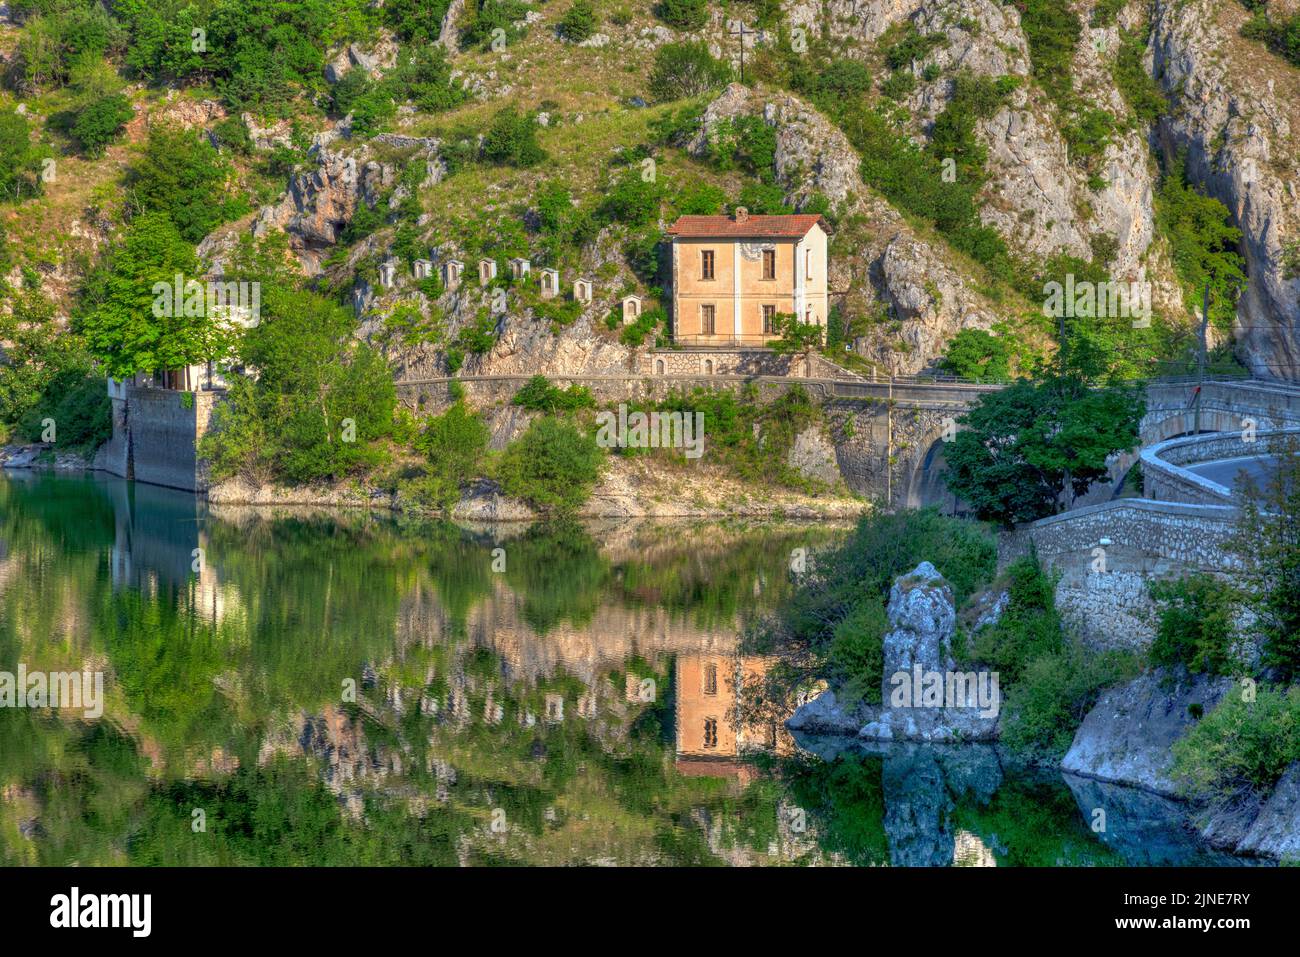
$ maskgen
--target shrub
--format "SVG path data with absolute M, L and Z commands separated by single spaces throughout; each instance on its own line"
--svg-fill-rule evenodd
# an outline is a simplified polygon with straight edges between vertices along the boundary
M 544 375 L 536 375 L 516 393 L 512 400 L 512 404 L 528 409 L 549 414 L 573 411 L 594 406 L 594 399 L 587 388 L 575 384 L 563 389 L 553 386 Z
M 600 208 L 600 214 L 608 220 L 623 223 L 634 228 L 646 226 L 657 221 L 662 197 L 662 189 L 657 181 L 646 182 L 635 168 L 624 173 L 609 190 Z
M 656 14 L 668 24 L 682 30 L 698 30 L 708 22 L 708 12 L 706 0 L 660 0 L 655 10 Z
M 192 131 L 177 127 L 151 126 L 142 156 L 131 169 L 128 184 L 130 203 L 136 212 L 158 211 L 166 215 L 189 243 L 197 243 L 217 226 L 243 212 L 243 205 L 226 194 L 225 186 L 231 170 L 208 140 Z
M 1004 340 L 980 329 L 966 328 L 959 331 L 950 342 L 945 354 L 938 363 L 940 369 L 959 378 L 975 379 L 986 382 L 1006 382 L 1009 378 L 1010 350 Z
M 507 44 L 515 42 L 526 33 L 526 27 L 516 27 L 515 24 L 524 20 L 530 8 L 519 0 L 477 0 L 477 3 L 466 4 L 466 8 L 470 15 L 461 35 L 462 46 L 477 46 L 485 49 L 490 46 L 497 30 L 501 30 Z
M 512 108 L 505 108 L 496 114 L 486 134 L 482 148 L 484 158 L 490 162 L 523 168 L 536 166 L 548 157 L 536 140 L 537 125 L 531 115 L 520 113 Z
M 1135 676 L 1138 669 L 1138 660 L 1128 652 L 1098 653 L 1074 640 L 1059 650 L 1035 658 L 1028 663 L 1019 679 L 1009 686 L 1002 684 L 1005 703 L 1001 740 L 1012 751 L 1031 760 L 1049 764 L 1057 763 L 1068 749 L 1082 720 L 1093 707 L 1106 687 Z
M 481 474 L 481 464 L 489 441 L 489 429 L 478 414 L 467 408 L 463 402 L 457 401 L 444 414 L 428 419 L 414 444 L 415 448 L 429 460 L 426 472 L 414 487 L 417 498 L 444 510 L 449 509 L 458 502 L 462 485 Z
M 70 131 L 84 153 L 92 157 L 100 156 L 107 145 L 115 139 L 134 114 L 129 99 L 121 94 L 112 94 L 91 101 L 78 110 Z
M 817 94 L 848 98 L 865 96 L 871 91 L 872 79 L 869 69 L 860 61 L 841 58 L 832 60 L 815 78 L 813 89 Z
M 27 118 L 13 110 L 0 111 L 0 196 L 9 201 L 17 202 L 26 197 L 39 195 L 42 189 L 40 176 L 41 170 L 42 151 L 31 139 Z
M 1211 575 L 1199 574 L 1172 581 L 1152 582 L 1149 587 L 1150 595 L 1161 604 L 1156 632 L 1149 653 L 1151 664 L 1162 666 L 1185 665 L 1190 672 L 1223 675 L 1235 674 L 1244 666 L 1234 650 L 1234 619 L 1240 597 L 1233 586 Z
M 541 511 L 571 511 L 586 501 L 601 475 L 605 456 L 593 436 L 583 432 L 565 420 L 543 416 L 534 421 L 522 436 L 506 448 L 499 462 L 498 477 L 506 494 L 523 500 Z
M 701 42 L 665 44 L 656 51 L 649 81 L 650 92 L 658 101 L 668 101 L 698 96 L 727 84 L 731 74 L 730 67 L 710 54 L 707 45 Z
M 852 606 L 851 610 L 834 625 L 827 657 L 828 678 L 848 708 L 863 700 L 873 704 L 882 704 L 883 657 L 883 639 L 889 627 L 884 604 L 879 595 L 868 594 Z
M 1252 791 L 1258 792 L 1270 790 L 1286 769 L 1300 758 L 1300 688 L 1281 689 L 1261 688 L 1253 701 L 1246 701 L 1243 694 L 1230 693 L 1180 740 L 1174 743 L 1171 777 L 1188 797 L 1211 802 L 1226 802 Z
M 598 25 L 598 21 L 591 0 L 576 0 L 561 20 L 559 26 L 560 35 L 569 42 L 580 43 L 586 40 L 594 34 Z
M 334 480 L 380 463 L 384 455 L 376 443 L 391 434 L 396 400 L 391 371 L 380 354 L 352 338 L 355 323 L 350 311 L 306 291 L 274 287 L 264 293 L 261 322 L 246 333 L 240 358 L 259 373 L 255 381 L 237 377 L 227 401 L 214 412 L 215 426 L 201 442 L 201 453 L 211 460 L 215 479 L 241 473 L 257 478 L 273 477 L 295 482 Z
M 104 378 L 97 376 L 87 376 L 83 370 L 71 369 L 53 379 L 39 403 L 24 415 L 19 425 L 19 431 L 29 441 L 41 441 L 44 419 L 53 419 L 56 428 L 55 443 L 58 448 L 92 452 L 110 438 L 112 433 L 111 406 Z
M 968 642 L 969 656 L 999 671 L 1005 681 L 1016 681 L 1034 659 L 1061 652 L 1064 644 L 1062 624 L 1055 606 L 1056 578 L 1044 571 L 1035 555 L 1031 555 L 1011 564 L 1006 571 L 1008 599 L 1007 606 L 997 622 L 980 630 Z

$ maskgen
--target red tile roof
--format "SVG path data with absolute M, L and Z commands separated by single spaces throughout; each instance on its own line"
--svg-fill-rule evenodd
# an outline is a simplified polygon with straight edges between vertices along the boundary
M 799 239 L 808 233 L 813 226 L 822 222 L 822 216 L 814 214 L 792 215 L 751 215 L 742 222 L 728 216 L 689 215 L 681 216 L 667 231 L 670 236 L 698 238 L 732 238 L 743 239 L 786 238 Z

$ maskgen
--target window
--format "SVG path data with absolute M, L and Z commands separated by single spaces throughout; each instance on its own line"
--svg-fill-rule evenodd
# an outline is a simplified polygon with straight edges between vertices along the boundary
M 715 335 L 715 306 L 711 304 L 701 305 L 701 334 L 706 335 Z
M 713 280 L 715 277 L 715 254 L 713 250 L 703 250 L 701 253 L 701 280 Z
M 706 718 L 704 722 L 704 739 L 703 744 L 704 748 L 712 749 L 717 747 L 717 718 Z
M 805 249 L 805 278 L 809 280 L 812 278 L 813 264 L 812 253 L 812 249 Z
M 766 280 L 774 280 L 776 277 L 776 251 L 773 249 L 767 249 L 762 251 L 762 278 Z
M 762 306 L 762 329 L 765 336 L 776 333 L 775 324 L 776 307 L 773 305 L 766 304 Z
M 717 667 L 716 663 L 710 662 L 705 667 L 703 679 L 703 693 L 706 695 L 717 695 Z

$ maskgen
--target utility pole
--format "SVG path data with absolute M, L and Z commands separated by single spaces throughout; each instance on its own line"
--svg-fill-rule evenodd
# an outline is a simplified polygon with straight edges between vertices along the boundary
M 1201 404 L 1205 375 L 1207 343 L 1207 333 L 1209 317 L 1210 289 L 1208 280 L 1204 286 L 1203 305 L 1199 332 L 1198 379 L 1193 399 L 1194 405 L 1194 425 L 1193 434 L 1199 434 L 1201 430 Z
M 739 61 L 740 65 L 740 83 L 744 85 L 744 68 L 745 36 L 753 35 L 757 32 L 746 29 L 742 21 L 738 20 L 734 20 L 730 22 L 731 31 L 731 35 L 737 36 L 739 41 L 740 53 Z
M 894 359 L 892 351 L 889 355 L 889 380 L 887 406 L 887 445 L 886 468 L 887 494 L 887 508 L 892 507 L 892 418 L 893 396 L 894 366 Z

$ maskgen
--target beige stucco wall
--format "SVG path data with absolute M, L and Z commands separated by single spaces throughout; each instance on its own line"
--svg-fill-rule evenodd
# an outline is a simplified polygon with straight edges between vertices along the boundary
M 827 315 L 827 236 L 821 228 L 815 225 L 802 240 L 762 240 L 747 244 L 727 239 L 677 238 L 672 249 L 674 336 L 679 340 L 693 340 L 702 335 L 702 305 L 711 304 L 715 309 L 715 340 L 722 342 L 738 338 L 758 344 L 770 337 L 763 335 L 763 305 L 773 305 L 777 313 L 796 312 L 824 327 Z M 775 279 L 763 279 L 763 258 L 761 254 L 748 258 L 741 249 L 743 244 L 751 249 L 773 249 L 776 254 Z M 706 250 L 714 251 L 714 279 L 702 279 L 702 254 Z

